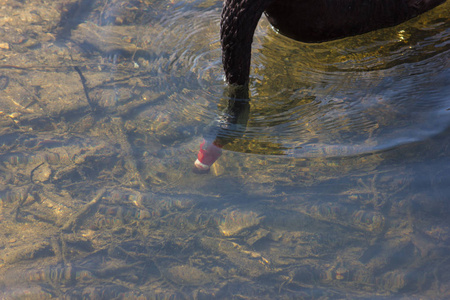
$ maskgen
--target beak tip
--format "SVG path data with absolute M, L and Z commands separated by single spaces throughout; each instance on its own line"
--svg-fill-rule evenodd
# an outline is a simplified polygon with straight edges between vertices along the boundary
M 205 164 L 201 162 L 197 159 L 194 164 L 194 170 L 193 168 L 194 173 L 202 174 L 205 173 L 209 172 L 210 168 L 210 166 Z

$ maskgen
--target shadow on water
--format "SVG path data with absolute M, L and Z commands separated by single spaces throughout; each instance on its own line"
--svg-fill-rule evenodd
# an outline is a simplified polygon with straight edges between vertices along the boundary
M 376 298 L 448 298 L 450 294 L 450 241 L 449 206 L 450 167 L 449 112 L 450 108 L 448 3 L 404 24 L 359 36 L 322 44 L 300 44 L 274 33 L 264 18 L 256 31 L 249 93 L 246 101 L 230 99 L 224 83 L 218 36 L 221 1 L 54 1 L 55 9 L 40 1 L 9 1 L 1 8 L 5 17 L 0 20 L 0 132 L 0 267 L 0 299 L 153 299 Z M 192 169 L 201 140 L 219 141 L 224 151 L 207 174 L 193 174 Z

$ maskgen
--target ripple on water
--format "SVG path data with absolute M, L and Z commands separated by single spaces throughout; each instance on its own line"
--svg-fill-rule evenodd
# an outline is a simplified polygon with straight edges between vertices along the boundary
M 319 44 L 308 44 L 296 42 L 271 31 L 267 22 L 263 21 L 257 31 L 254 44 L 253 67 L 251 81 L 252 109 L 245 137 L 263 144 L 270 142 L 279 144 L 283 154 L 298 157 L 333 156 L 348 156 L 387 150 L 406 143 L 422 141 L 447 129 L 450 121 L 448 109 L 450 105 L 449 70 L 450 29 L 444 20 L 450 11 L 450 5 L 446 5 L 396 27 L 383 29 L 363 35 Z
M 168 75 L 167 81 L 161 83 L 168 90 L 177 94 L 170 99 L 170 107 L 171 113 L 196 119 L 200 119 L 207 123 L 215 117 L 218 99 L 221 97 L 224 84 L 221 63 L 221 57 L 219 37 L 219 26 L 221 5 L 216 4 L 211 7 L 200 9 L 180 9 L 168 18 L 164 18 L 158 26 L 161 30 L 157 36 L 152 38 L 151 46 L 157 53 L 169 55 L 168 61 L 160 61 L 162 72 Z M 196 91 L 195 96 L 189 91 Z
M 449 125 L 450 90 L 449 51 L 450 30 L 445 20 L 450 12 L 450 4 L 444 5 L 396 27 L 382 29 L 367 34 L 319 44 L 299 43 L 277 34 L 271 29 L 266 19 L 262 19 L 254 37 L 252 66 L 250 82 L 251 110 L 245 134 L 226 148 L 238 152 L 295 156 L 293 157 L 351 156 L 391 149 L 403 144 L 421 141 L 444 131 Z M 209 7 L 184 6 L 166 18 L 162 18 L 157 25 L 160 29 L 158 36 L 152 36 L 150 46 L 152 51 L 167 58 L 153 62 L 165 77 L 160 81 L 161 89 L 168 91 L 169 98 L 160 112 L 170 116 L 169 128 L 174 123 L 192 124 L 196 135 L 205 134 L 207 125 L 212 123 L 220 112 L 219 108 L 225 96 L 219 37 L 219 28 L 221 3 L 214 3 Z

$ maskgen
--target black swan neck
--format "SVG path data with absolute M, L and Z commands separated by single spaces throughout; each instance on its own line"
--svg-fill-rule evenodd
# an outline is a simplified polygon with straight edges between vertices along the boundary
M 255 29 L 261 16 L 264 11 L 270 4 L 273 0 L 225 0 L 221 18 L 221 32 L 222 58 L 227 82 L 231 85 L 235 85 L 244 86 L 248 84 L 251 56 L 251 46 Z

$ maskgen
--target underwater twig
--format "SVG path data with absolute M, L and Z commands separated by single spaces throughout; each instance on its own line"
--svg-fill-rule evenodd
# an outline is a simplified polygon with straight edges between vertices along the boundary
M 92 100 L 89 95 L 89 93 L 88 88 L 86 83 L 87 81 L 83 74 L 78 66 L 73 66 L 74 69 L 79 75 L 87 101 L 93 112 L 94 111 L 95 111 L 97 107 L 97 106 Z
M 96 204 L 100 201 L 106 190 L 105 188 L 102 188 L 92 200 L 88 203 L 79 211 L 77 213 L 70 217 L 68 221 L 63 225 L 62 230 L 65 231 L 69 231 L 74 229 L 84 216 L 90 212 Z
M 110 118 L 109 128 L 110 132 L 106 133 L 112 138 L 119 144 L 123 152 L 123 157 L 128 171 L 131 178 L 136 180 L 138 185 L 143 189 L 147 189 L 146 183 L 142 178 L 140 173 L 138 169 L 136 161 L 133 156 L 133 151 L 131 146 L 129 142 L 124 128 L 124 124 L 122 118 L 118 117 Z

